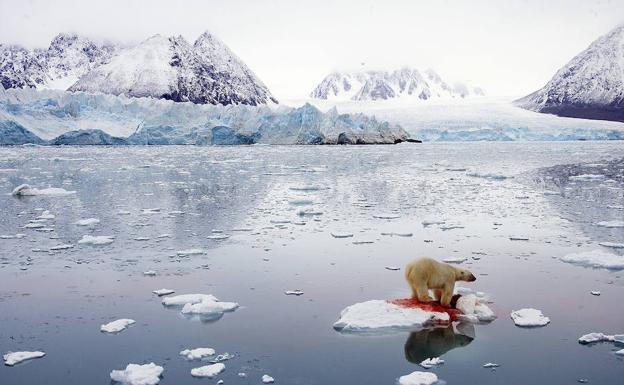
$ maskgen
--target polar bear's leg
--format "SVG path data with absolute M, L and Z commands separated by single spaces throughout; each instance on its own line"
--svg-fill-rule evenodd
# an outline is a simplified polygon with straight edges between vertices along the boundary
M 429 290 L 426 284 L 419 284 L 416 288 L 416 292 L 418 301 L 421 302 L 430 302 L 433 300 L 432 299 L 429 295 Z
M 442 306 L 449 307 L 453 295 L 454 287 L 454 283 L 452 284 L 448 284 L 443 287 L 442 292 L 440 299 L 440 303 Z
M 440 289 L 433 289 L 434 299 L 440 301 L 442 296 L 442 290 Z

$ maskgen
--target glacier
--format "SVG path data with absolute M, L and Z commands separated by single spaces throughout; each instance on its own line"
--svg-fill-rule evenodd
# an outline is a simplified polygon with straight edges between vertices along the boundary
M 150 98 L 135 98 L 98 93 L 70 92 L 58 90 L 8 89 L 0 88 L 0 145 L 41 144 L 56 145 L 208 145 L 271 144 L 391 144 L 409 140 L 409 135 L 401 126 L 389 123 L 361 113 L 342 114 L 334 107 L 325 113 L 308 103 L 300 107 L 268 106 L 194 104 L 190 102 L 174 102 L 169 100 Z

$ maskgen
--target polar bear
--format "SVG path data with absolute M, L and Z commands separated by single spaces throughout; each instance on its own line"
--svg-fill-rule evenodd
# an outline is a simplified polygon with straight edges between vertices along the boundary
M 433 290 L 435 299 L 439 300 L 441 305 L 446 307 L 450 306 L 456 281 L 462 281 L 471 282 L 476 280 L 476 277 L 469 271 L 458 266 L 454 266 L 446 263 L 439 262 L 433 259 L 425 257 L 420 257 L 408 263 L 405 270 L 405 276 L 412 290 L 412 298 L 416 299 L 420 302 L 429 302 L 434 300 L 429 295 L 429 289 Z

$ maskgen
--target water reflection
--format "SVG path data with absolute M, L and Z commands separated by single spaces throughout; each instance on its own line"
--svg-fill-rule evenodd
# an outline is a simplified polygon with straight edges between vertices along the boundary
M 439 357 L 451 350 L 466 346 L 472 342 L 475 337 L 475 332 L 474 325 L 466 323 L 460 323 L 455 326 L 451 325 L 445 328 L 441 328 L 427 329 L 411 333 L 404 346 L 405 356 L 408 361 L 417 365 L 428 358 Z

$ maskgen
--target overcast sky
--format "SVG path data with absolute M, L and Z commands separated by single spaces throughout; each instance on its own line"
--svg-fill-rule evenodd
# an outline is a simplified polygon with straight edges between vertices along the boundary
M 144 1 L 122 0 L 87 1 L 83 0 L 0 0 L 0 41 L 44 48 L 58 32 L 77 32 L 91 37 L 136 42 L 155 34 L 182 35 L 191 42 L 205 30 L 213 32 L 229 45 L 269 87 L 278 98 L 304 97 L 329 71 L 358 68 L 393 68 L 406 65 L 424 69 L 432 67 L 448 80 L 467 80 L 482 86 L 489 95 L 524 95 L 541 87 L 564 64 L 598 37 L 624 21 L 624 0 L 433 0 L 429 1 L 407 0 L 346 0 L 342 1 L 250 0 L 198 1 L 148 0 Z

